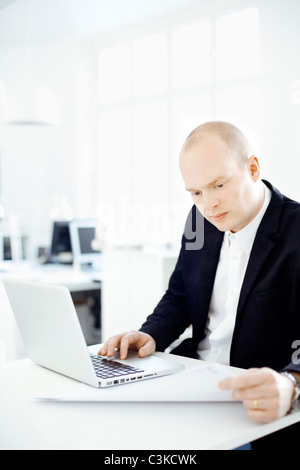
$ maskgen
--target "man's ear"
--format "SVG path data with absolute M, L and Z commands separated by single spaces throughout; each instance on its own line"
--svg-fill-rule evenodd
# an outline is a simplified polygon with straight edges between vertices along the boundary
M 248 166 L 251 177 L 255 183 L 257 181 L 260 175 L 260 165 L 258 160 L 256 156 L 254 155 L 253 155 L 249 157 L 248 162 Z

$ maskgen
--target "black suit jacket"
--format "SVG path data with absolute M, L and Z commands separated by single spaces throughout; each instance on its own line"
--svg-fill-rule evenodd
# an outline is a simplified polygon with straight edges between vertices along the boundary
M 295 360 L 294 342 L 300 339 L 300 204 L 285 197 L 269 183 L 265 182 L 272 192 L 271 200 L 258 229 L 253 245 L 240 294 L 230 354 L 230 365 L 245 368 L 266 366 L 278 371 L 286 368 L 300 373 L 300 350 L 298 355 L 299 361 Z M 204 247 L 197 251 L 186 250 L 186 243 L 190 241 L 183 236 L 181 250 L 176 267 L 171 277 L 168 290 L 152 314 L 142 326 L 141 331 L 148 333 L 156 340 L 158 350 L 163 351 L 191 325 L 193 329 L 193 337 L 175 352 L 196 357 L 198 344 L 204 336 L 214 282 L 224 233 L 219 231 L 205 219 L 204 224 Z M 192 212 L 194 216 L 197 210 L 194 205 Z

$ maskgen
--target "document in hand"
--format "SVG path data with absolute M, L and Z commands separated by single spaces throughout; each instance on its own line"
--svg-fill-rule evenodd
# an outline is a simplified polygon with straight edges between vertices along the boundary
M 217 364 L 203 364 L 188 369 L 173 375 L 148 380 L 104 389 L 97 389 L 84 384 L 76 384 L 62 391 L 45 394 L 36 398 L 44 400 L 83 402 L 220 402 L 233 401 L 231 391 L 221 391 L 218 387 L 218 383 L 225 378 L 243 372 L 243 370 Z

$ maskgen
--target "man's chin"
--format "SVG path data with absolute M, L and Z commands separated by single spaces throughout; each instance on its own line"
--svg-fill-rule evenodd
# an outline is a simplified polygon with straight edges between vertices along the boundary
M 224 232 L 232 230 L 232 228 L 228 221 L 223 220 L 219 221 L 218 221 L 213 218 L 209 220 L 219 231 Z

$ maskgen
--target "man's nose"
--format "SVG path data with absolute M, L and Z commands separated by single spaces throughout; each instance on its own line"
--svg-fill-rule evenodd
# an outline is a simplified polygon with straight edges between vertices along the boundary
M 207 194 L 208 195 L 203 195 L 203 201 L 204 209 L 206 213 L 211 213 L 220 203 L 219 199 L 217 198 L 213 195 Z

